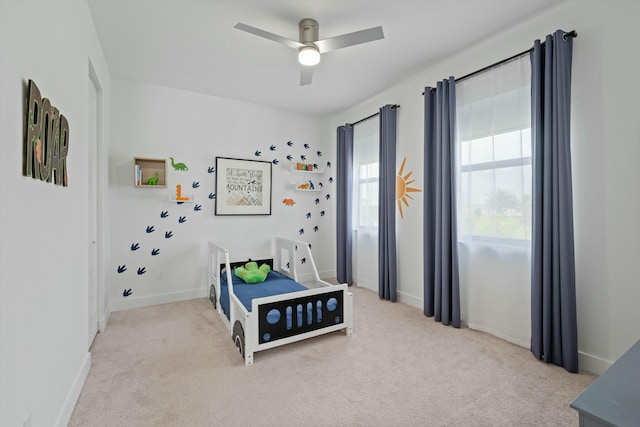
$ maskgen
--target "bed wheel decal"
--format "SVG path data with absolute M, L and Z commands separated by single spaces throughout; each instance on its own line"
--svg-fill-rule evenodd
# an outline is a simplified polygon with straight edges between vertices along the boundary
M 233 332 L 233 340 L 241 355 L 244 360 L 245 356 L 244 350 L 245 346 L 245 339 L 244 332 L 242 326 L 237 320 L 234 325 Z
M 209 299 L 212 304 L 214 309 L 217 309 L 217 297 L 215 287 L 216 286 L 212 285 L 210 287 Z

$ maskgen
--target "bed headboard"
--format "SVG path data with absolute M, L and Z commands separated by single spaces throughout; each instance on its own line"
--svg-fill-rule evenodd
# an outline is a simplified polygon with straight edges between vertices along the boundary
M 243 266 L 249 262 L 256 262 L 259 266 L 263 264 L 269 265 L 270 269 L 273 270 L 274 264 L 273 258 L 257 259 L 253 259 L 249 258 L 248 260 L 232 262 L 230 262 L 230 267 L 232 271 L 237 267 Z M 224 268 L 226 267 L 224 263 L 220 265 L 219 271 L 221 275 Z

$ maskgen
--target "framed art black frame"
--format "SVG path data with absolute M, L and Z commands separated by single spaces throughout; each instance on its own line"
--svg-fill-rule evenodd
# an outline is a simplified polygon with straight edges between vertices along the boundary
M 271 215 L 272 183 L 272 162 L 221 157 L 216 157 L 216 190 L 215 215 Z

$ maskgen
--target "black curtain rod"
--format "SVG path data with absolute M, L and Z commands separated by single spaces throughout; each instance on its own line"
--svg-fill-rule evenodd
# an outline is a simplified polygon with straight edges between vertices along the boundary
M 529 54 L 533 49 L 533 47 L 522 52 L 507 58 L 485 67 L 463 76 L 455 79 L 455 82 L 458 83 L 466 79 L 501 65 L 508 62 Z M 577 37 L 577 33 L 575 29 L 571 31 L 567 32 L 563 35 L 563 39 L 567 41 L 567 37 Z M 542 42 L 541 45 L 545 45 L 545 42 Z M 431 88 L 431 90 L 435 90 L 435 88 Z M 421 94 L 424 95 L 424 92 Z
M 380 113 L 378 112 L 371 115 L 361 119 L 355 122 L 349 124 L 348 122 L 347 125 L 352 126 L 365 121 L 369 119 L 379 115 Z M 396 105 L 391 106 L 392 110 L 394 108 L 398 108 L 401 106 L 396 104 Z

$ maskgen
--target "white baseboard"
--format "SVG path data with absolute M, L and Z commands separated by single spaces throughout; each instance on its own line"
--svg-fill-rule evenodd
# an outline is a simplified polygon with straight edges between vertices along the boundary
M 303 274 L 299 274 L 297 275 L 298 281 L 303 283 L 306 282 L 310 282 L 315 281 L 315 275 L 312 273 L 305 273 Z
M 608 361 L 592 355 L 579 351 L 578 356 L 578 361 L 580 370 L 583 370 L 594 374 L 599 375 L 603 374 L 608 368 L 612 366 L 614 362 Z
M 83 361 L 75 377 L 54 425 L 58 427 L 62 427 L 67 426 L 71 418 L 74 409 L 90 370 L 91 366 L 91 353 L 87 352 Z
M 378 292 L 378 290 L 377 285 L 373 285 L 368 283 L 360 282 L 354 282 L 354 285 L 359 288 L 363 288 L 368 290 L 377 294 Z
M 98 324 L 98 329 L 100 333 L 104 333 L 105 331 L 112 312 L 111 308 L 111 304 L 109 304 L 105 313 L 102 319 L 99 319 Z
M 209 293 L 209 288 L 201 288 L 185 291 L 174 292 L 163 294 L 146 296 L 142 297 L 128 297 L 121 299 L 111 301 L 111 307 L 112 311 L 119 311 L 168 303 L 208 297 Z
M 584 352 L 578 352 L 580 370 L 599 375 L 603 374 L 608 368 L 612 366 L 614 362 L 608 361 Z M 504 334 L 490 328 L 482 327 L 474 323 L 463 322 L 469 328 L 490 334 L 503 340 L 525 348 L 529 348 L 530 342 L 526 340 L 515 338 L 509 334 Z M 398 301 L 422 310 L 423 308 L 423 299 L 403 292 L 397 292 Z M 373 289 L 373 286 L 369 286 L 365 284 L 358 284 L 358 287 L 362 287 L 377 293 L 377 289 Z
M 408 305 L 418 309 L 423 310 L 423 299 L 407 293 L 397 291 L 397 301 Z M 365 283 L 356 283 L 356 286 L 360 288 L 366 289 L 377 294 L 378 294 L 378 290 L 376 286 L 371 284 Z
M 337 276 L 337 274 L 335 270 L 327 270 L 325 271 L 319 271 L 318 274 L 320 278 L 324 280 L 324 279 L 331 278 L 336 278 Z
M 507 328 L 501 328 L 501 329 L 484 326 L 485 321 L 481 321 L 479 324 L 472 321 L 467 321 L 466 323 L 469 329 L 483 332 L 524 348 L 530 348 L 530 338 L 522 336 L 518 331 L 511 330 Z
M 406 293 L 397 291 L 397 299 L 398 301 L 419 309 L 424 310 L 423 298 L 419 297 Z

